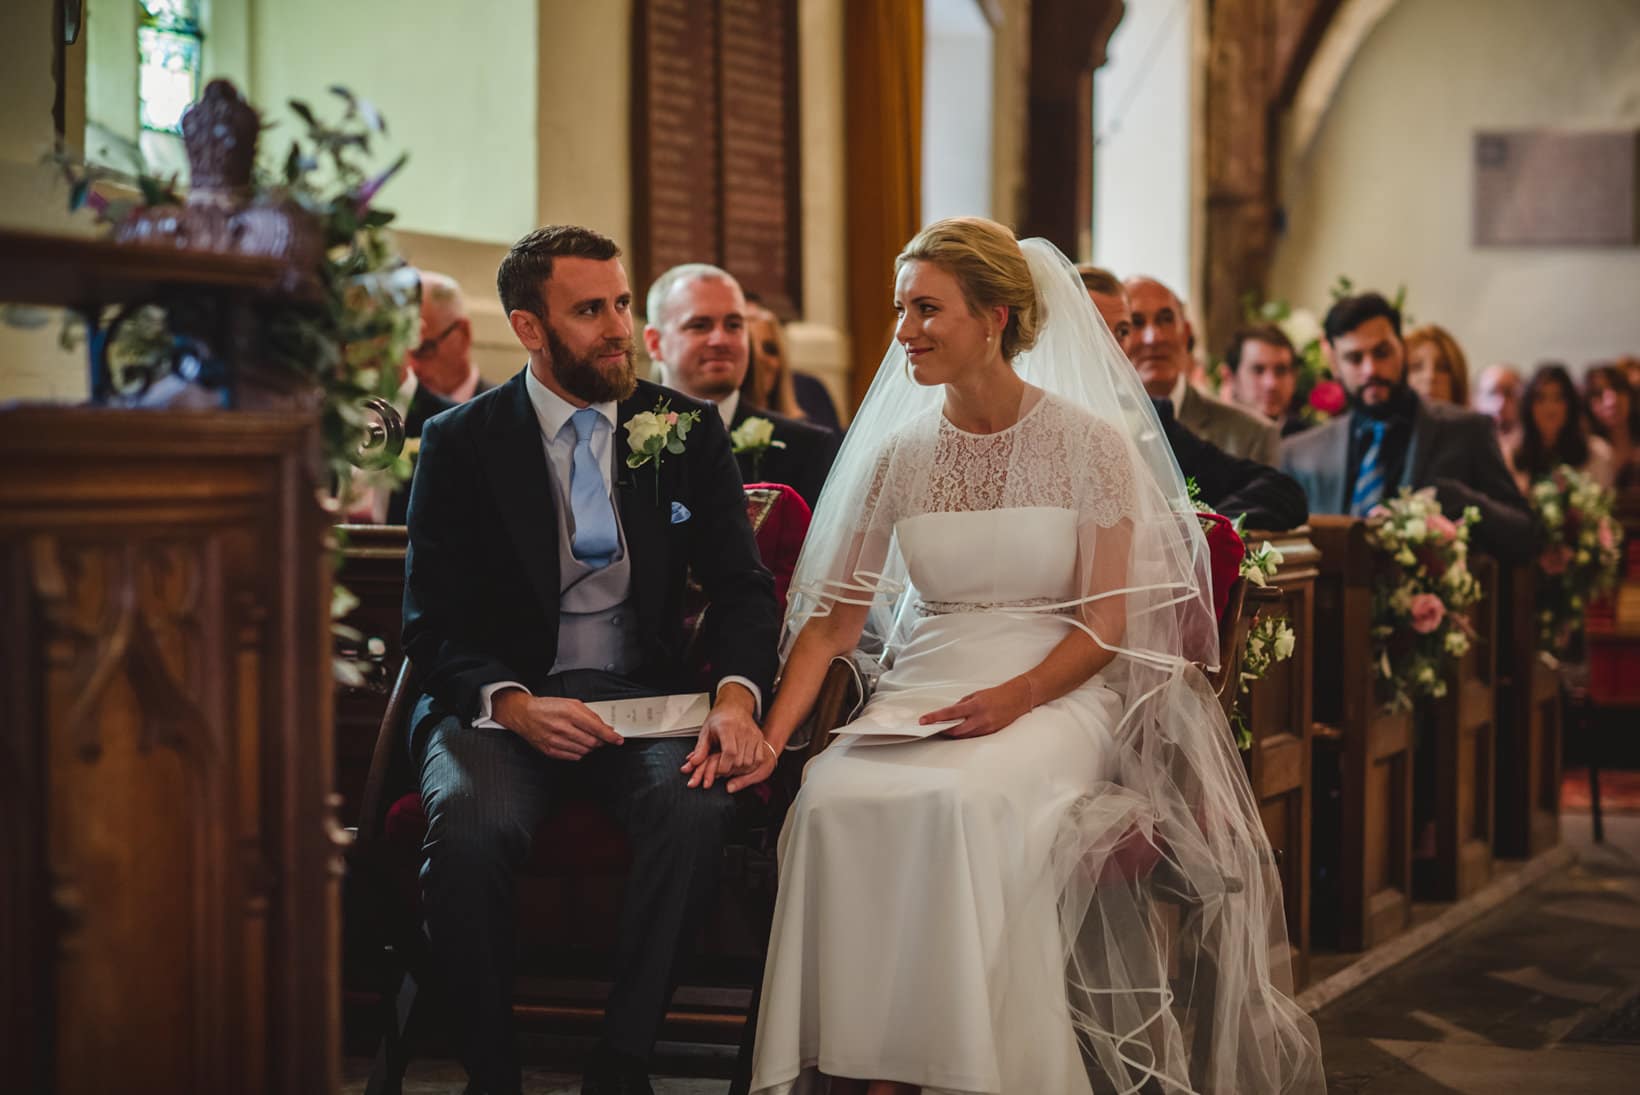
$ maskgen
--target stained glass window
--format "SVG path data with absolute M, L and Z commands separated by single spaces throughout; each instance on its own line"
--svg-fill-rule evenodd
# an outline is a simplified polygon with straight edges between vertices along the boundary
M 141 0 L 142 11 L 138 31 L 140 124 L 145 131 L 179 134 L 182 112 L 197 98 L 200 88 L 203 37 L 199 0 Z

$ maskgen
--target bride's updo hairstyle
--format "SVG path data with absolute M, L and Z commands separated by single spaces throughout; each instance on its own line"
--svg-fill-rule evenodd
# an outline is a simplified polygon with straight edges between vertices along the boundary
M 909 261 L 930 261 L 953 276 L 960 285 L 970 312 L 977 316 L 995 306 L 1006 306 L 1010 313 L 1001 337 L 1001 354 L 1006 361 L 1034 346 L 1043 320 L 1036 287 L 1018 241 L 1010 229 L 991 220 L 975 217 L 958 217 L 938 221 L 927 226 L 910 241 L 896 259 L 895 274 Z

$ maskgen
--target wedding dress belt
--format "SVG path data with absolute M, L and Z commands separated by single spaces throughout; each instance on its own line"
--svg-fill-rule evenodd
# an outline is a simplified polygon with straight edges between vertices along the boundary
M 1060 604 L 1063 599 L 1046 597 L 1007 602 L 951 602 L 918 600 L 913 609 L 919 616 L 928 617 L 957 613 L 1002 612 L 1013 610 L 1033 611 L 1048 606 Z M 1070 608 L 1055 609 L 1057 614 L 1069 614 Z

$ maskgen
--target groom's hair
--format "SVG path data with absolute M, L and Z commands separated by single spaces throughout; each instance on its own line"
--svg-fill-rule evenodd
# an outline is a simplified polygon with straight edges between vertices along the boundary
M 608 237 L 591 229 L 572 225 L 549 225 L 534 230 L 515 243 L 501 262 L 497 275 L 497 289 L 505 313 L 521 309 L 544 319 L 546 309 L 543 286 L 551 276 L 555 258 L 574 257 L 604 261 L 619 257 L 622 253 L 618 245 Z

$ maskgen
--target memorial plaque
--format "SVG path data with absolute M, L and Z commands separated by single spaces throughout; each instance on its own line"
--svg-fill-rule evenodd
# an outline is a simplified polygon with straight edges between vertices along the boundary
M 1637 182 L 1637 150 L 1640 146 L 1640 131 L 1478 131 L 1474 138 L 1474 243 L 1478 246 L 1516 245 L 1563 246 L 1626 246 L 1640 242 L 1637 232 L 1637 202 L 1640 198 Z
M 633 262 L 636 294 L 641 295 L 660 272 L 677 263 L 704 261 L 722 266 L 779 313 L 795 313 L 799 300 L 795 7 L 792 0 L 638 0 L 635 6 L 633 155 L 634 173 Z

